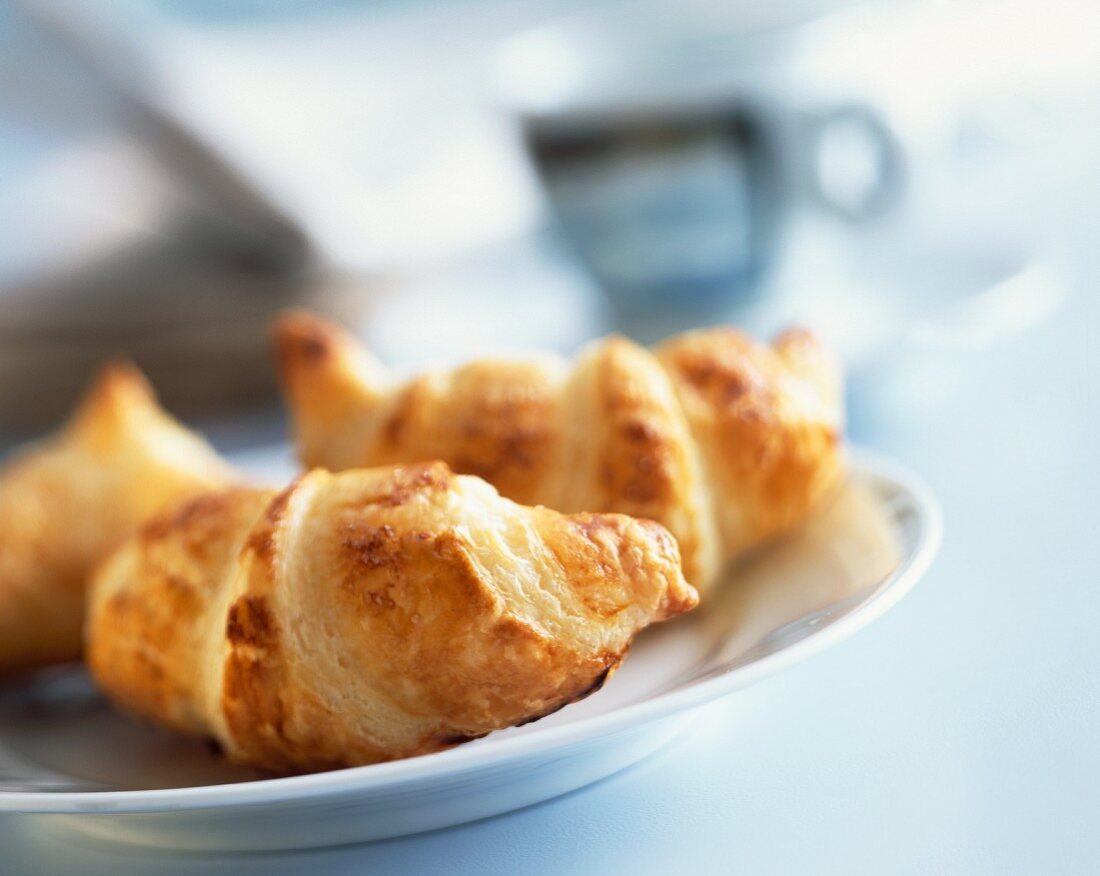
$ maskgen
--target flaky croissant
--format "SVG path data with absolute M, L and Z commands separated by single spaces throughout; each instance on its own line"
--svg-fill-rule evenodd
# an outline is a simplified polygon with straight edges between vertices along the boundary
M 514 504 L 478 478 L 455 475 L 441 462 L 406 467 L 307 473 L 282 492 L 236 489 L 200 496 L 146 525 L 101 566 L 92 585 L 87 636 L 88 665 L 102 689 L 126 707 L 180 730 L 211 735 L 236 762 L 282 771 L 307 771 L 369 763 L 437 751 L 502 728 L 535 720 L 598 689 L 620 661 L 638 630 L 694 607 L 698 595 L 683 579 L 676 543 L 661 526 L 619 515 L 570 515 Z
M 792 330 L 767 347 L 730 328 L 701 330 L 674 337 L 651 352 L 621 337 L 610 337 L 587 348 L 573 367 L 553 358 L 526 362 L 478 361 L 447 373 L 428 373 L 402 385 L 393 383 L 383 369 L 354 339 L 310 314 L 291 312 L 276 324 L 275 337 L 283 385 L 295 426 L 299 454 L 304 464 L 335 469 L 440 458 L 460 472 L 479 475 L 517 502 L 547 505 L 563 512 L 610 511 L 656 520 L 668 528 L 679 542 L 687 578 L 704 592 L 729 560 L 803 519 L 839 478 L 842 407 L 839 374 L 834 360 L 808 332 Z
M 18 454 L 0 472 L 0 672 L 73 659 L 80 656 L 85 582 L 92 566 L 142 520 L 181 498 L 225 484 L 231 477 L 229 470 L 201 439 L 184 429 L 160 409 L 143 377 L 133 367 L 118 363 L 104 369 L 69 424 L 57 435 Z

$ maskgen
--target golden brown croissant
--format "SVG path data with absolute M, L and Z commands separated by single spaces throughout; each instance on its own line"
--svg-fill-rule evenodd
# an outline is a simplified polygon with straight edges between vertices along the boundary
M 660 525 L 619 515 L 568 515 L 513 504 L 480 479 L 456 475 L 439 462 L 331 474 L 321 469 L 305 474 L 282 493 L 238 489 L 204 495 L 147 524 L 98 569 L 92 587 L 87 635 L 89 668 L 103 689 L 119 703 L 173 727 L 214 737 L 234 761 L 281 771 L 307 771 L 374 762 L 437 751 L 502 728 L 534 720 L 598 689 L 616 667 L 639 629 L 693 608 L 698 595 L 683 579 L 676 543 Z
M 547 505 L 561 511 L 610 511 L 657 520 L 678 539 L 688 580 L 705 590 L 729 560 L 802 519 L 839 478 L 842 411 L 839 372 L 834 360 L 809 333 L 792 330 L 767 347 L 730 328 L 718 328 L 680 334 L 651 351 L 615 336 L 590 345 L 573 367 L 554 359 L 526 362 L 478 361 L 448 373 L 429 373 L 400 386 L 391 383 L 382 367 L 353 339 L 316 317 L 296 311 L 281 318 L 275 330 L 280 367 L 302 462 L 334 469 L 441 458 L 457 471 L 481 476 L 518 503 Z
M 144 378 L 130 366 L 118 364 L 105 367 L 72 420 L 58 435 L 17 455 L 0 472 L 0 672 L 77 658 L 80 654 L 85 582 L 92 565 L 147 516 L 184 497 L 228 482 L 229 470 L 202 440 L 184 429 L 159 408 Z

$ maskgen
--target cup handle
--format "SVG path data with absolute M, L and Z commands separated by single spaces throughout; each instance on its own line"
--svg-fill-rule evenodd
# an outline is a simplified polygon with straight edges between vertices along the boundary
M 904 187 L 906 171 L 902 148 L 897 137 L 878 111 L 864 104 L 843 104 L 811 117 L 809 125 L 808 156 L 810 195 L 817 205 L 852 223 L 861 223 L 880 217 L 896 203 Z

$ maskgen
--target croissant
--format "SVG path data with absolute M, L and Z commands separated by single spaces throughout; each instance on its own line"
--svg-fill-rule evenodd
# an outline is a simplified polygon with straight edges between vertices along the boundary
M 56 436 L 16 455 L 0 472 L 0 671 L 21 669 L 80 657 L 85 582 L 92 565 L 144 518 L 186 496 L 225 484 L 232 476 L 213 450 L 162 412 L 144 378 L 132 366 L 117 364 L 104 368 L 69 424 Z
M 277 321 L 274 333 L 281 375 L 303 464 L 335 469 L 440 458 L 460 472 L 481 476 L 518 503 L 547 505 L 561 511 L 611 511 L 660 521 L 675 536 L 681 549 L 686 577 L 704 592 L 730 560 L 802 520 L 839 479 L 842 412 L 839 368 L 824 347 L 806 331 L 788 331 L 768 347 L 731 328 L 700 330 L 677 336 L 650 351 L 618 336 L 589 345 L 573 366 L 551 357 L 527 362 L 477 361 L 447 373 L 427 373 L 405 384 L 394 384 L 380 364 L 350 336 L 308 313 L 290 312 Z
M 100 686 L 123 706 L 176 729 L 213 736 L 234 761 L 283 772 L 309 771 L 376 762 L 437 751 L 502 728 L 535 720 L 600 688 L 619 663 L 638 630 L 693 608 L 698 595 L 683 579 L 676 543 L 660 525 L 619 515 L 573 515 L 516 505 L 478 478 L 454 475 L 445 464 L 438 462 L 333 473 L 318 469 L 304 475 L 283 492 L 236 488 L 200 496 L 147 523 L 100 567 L 91 589 L 86 651 L 90 670 Z

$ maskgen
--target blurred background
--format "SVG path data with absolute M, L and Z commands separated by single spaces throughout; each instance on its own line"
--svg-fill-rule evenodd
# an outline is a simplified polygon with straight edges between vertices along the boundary
M 229 448 L 281 440 L 282 429 L 266 342 L 267 320 L 282 306 L 307 305 L 344 320 L 399 370 L 536 347 L 571 352 L 589 338 L 615 329 L 648 342 L 694 325 L 731 321 L 765 334 L 794 321 L 812 326 L 841 348 L 851 374 L 852 432 L 860 439 L 981 391 L 982 359 L 992 347 L 1020 344 L 1077 296 L 1092 297 L 1100 216 L 1100 7 L 1088 0 L 746 0 L 741 3 L 542 0 L 103 0 L 4 0 L 0 13 L 0 441 L 10 445 L 58 421 L 103 358 L 122 353 L 138 360 L 170 407 Z

